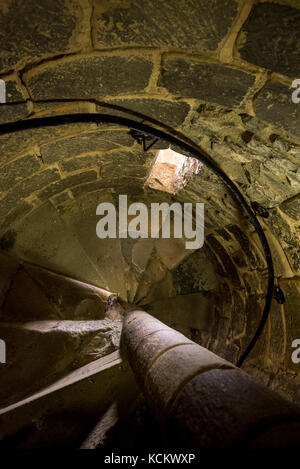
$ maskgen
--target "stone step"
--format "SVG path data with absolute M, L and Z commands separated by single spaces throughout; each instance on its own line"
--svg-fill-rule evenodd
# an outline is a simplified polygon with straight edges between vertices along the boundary
M 127 239 L 112 238 L 99 239 L 96 234 L 96 225 L 99 218 L 96 215 L 96 207 L 102 202 L 114 203 L 114 199 L 110 190 L 92 192 L 81 196 L 76 199 L 76 204 L 72 201 L 65 204 L 59 215 L 70 232 L 72 232 L 99 273 L 102 280 L 101 286 L 120 295 L 123 300 L 128 301 L 132 301 L 138 285 L 138 280 L 133 269 L 126 257 Z
M 31 212 L 16 225 L 15 229 L 10 234 L 8 246 L 9 254 L 33 264 L 38 265 L 50 270 L 93 285 L 104 286 L 103 279 L 92 260 L 88 258 L 85 250 L 78 240 L 75 233 L 71 231 L 61 218 L 56 208 L 49 201 L 44 203 Z
M 142 392 L 132 403 L 130 407 L 126 409 L 126 412 L 120 412 L 120 407 L 118 402 L 114 401 L 96 425 L 81 444 L 79 449 L 105 449 L 106 454 L 114 452 L 116 448 L 120 449 L 137 448 L 149 451 L 149 448 L 160 448 L 164 440 L 164 436 L 155 419 L 145 401 Z
M 116 351 L 76 370 L 37 393 L 28 398 L 0 410 L 0 446 L 25 448 L 74 447 L 79 446 L 101 418 L 112 403 L 117 400 L 120 411 L 125 411 L 137 397 L 139 391 L 132 373 L 127 364 L 122 362 L 118 352 Z
M 1 382 L 0 393 L 0 408 L 23 398 L 51 383 L 60 377 L 77 368 L 111 353 L 119 348 L 119 344 L 122 322 L 105 319 L 104 320 L 84 321 L 56 320 L 35 321 L 24 323 L 16 323 L 0 322 L 0 336 L 6 345 L 6 364 L 1 364 L 0 371 Z
M 28 263 L 19 261 L 0 253 L 0 261 L 2 268 L 0 276 L 0 296 L 1 304 L 0 321 L 29 321 L 51 319 L 71 319 L 75 320 L 96 319 L 104 319 L 109 309 L 116 305 L 116 295 L 101 288 L 81 282 Z

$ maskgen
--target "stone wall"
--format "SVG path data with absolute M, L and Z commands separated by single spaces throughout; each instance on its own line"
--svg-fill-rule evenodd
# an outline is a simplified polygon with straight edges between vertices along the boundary
M 299 366 L 291 362 L 291 341 L 300 337 L 299 308 L 299 274 L 300 106 L 291 102 L 292 80 L 300 78 L 298 33 L 300 25 L 300 9 L 297 1 L 191 0 L 150 1 L 54 0 L 2 0 L 0 8 L 0 76 L 7 84 L 7 104 L 0 106 L 0 123 L 7 123 L 29 118 L 71 113 L 98 112 L 119 115 L 161 126 L 186 137 L 205 151 L 213 161 L 229 175 L 249 202 L 256 202 L 268 209 L 269 217 L 262 222 L 271 245 L 275 264 L 276 280 L 287 297 L 284 305 L 273 302 L 271 315 L 263 335 L 247 363 L 247 369 L 292 399 L 299 401 Z M 155 300 L 167 300 L 163 311 L 172 310 L 170 300 L 181 296 L 182 308 L 188 308 L 192 295 L 198 295 L 196 303 L 209 317 L 201 322 L 191 312 L 187 322 L 175 312 L 170 321 L 198 341 L 228 359 L 235 361 L 247 344 L 257 325 L 262 311 L 266 285 L 266 268 L 259 241 L 239 207 L 223 183 L 206 168 L 175 197 L 179 201 L 200 201 L 206 204 L 206 247 L 201 260 L 211 275 L 199 271 L 199 254 L 193 252 L 188 258 L 175 243 L 143 247 L 121 243 L 100 245 L 94 237 L 95 207 L 102 200 L 115 200 L 118 194 L 125 193 L 142 201 L 171 201 L 171 197 L 144 188 L 144 183 L 157 149 L 169 145 L 159 141 L 146 155 L 124 128 L 76 124 L 0 136 L 0 192 L 1 248 L 22 258 L 85 281 L 119 292 L 124 299 L 148 305 L 152 313 L 159 310 Z

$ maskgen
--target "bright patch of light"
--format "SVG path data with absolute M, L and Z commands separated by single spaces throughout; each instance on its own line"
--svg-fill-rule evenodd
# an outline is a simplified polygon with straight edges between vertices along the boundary
M 198 174 L 201 169 L 203 164 L 195 158 L 189 157 L 176 152 L 169 148 L 170 149 L 159 150 L 153 163 L 150 169 L 146 184 L 150 188 L 167 192 L 171 194 L 175 194 L 186 186 L 187 183 L 192 179 L 194 175 Z

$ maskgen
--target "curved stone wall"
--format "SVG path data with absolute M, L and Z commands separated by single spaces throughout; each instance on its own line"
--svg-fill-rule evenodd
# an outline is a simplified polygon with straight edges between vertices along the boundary
M 193 141 L 235 182 L 249 203 L 257 202 L 268 210 L 269 216 L 261 221 L 271 246 L 275 265 L 276 282 L 284 291 L 286 302 L 281 305 L 273 300 L 270 318 L 262 336 L 245 365 L 246 369 L 292 400 L 299 401 L 299 366 L 291 361 L 292 341 L 300 337 L 299 231 L 300 149 L 299 117 L 300 105 L 292 102 L 292 81 L 300 77 L 298 33 L 300 24 L 300 11 L 296 1 L 174 0 L 168 2 L 146 1 L 55 0 L 39 2 L 35 0 L 3 0 L 0 9 L 0 78 L 6 82 L 7 103 L 0 106 L 0 123 L 7 123 L 29 118 L 74 113 L 98 112 L 123 116 L 161 126 Z M 1 249 L 20 258 L 119 293 L 127 301 L 136 302 L 213 351 L 231 361 L 236 361 L 248 343 L 259 322 L 266 290 L 266 265 L 258 237 L 225 185 L 206 168 L 174 197 L 143 187 L 157 148 L 168 148 L 168 143 L 160 141 L 146 154 L 124 128 L 91 124 L 74 124 L 0 136 L 0 191 Z M 175 241 L 150 243 L 123 241 L 101 243 L 95 237 L 95 208 L 103 200 L 116 201 L 118 194 L 125 193 L 134 201 L 204 201 L 206 209 L 206 244 L 201 251 L 189 254 Z

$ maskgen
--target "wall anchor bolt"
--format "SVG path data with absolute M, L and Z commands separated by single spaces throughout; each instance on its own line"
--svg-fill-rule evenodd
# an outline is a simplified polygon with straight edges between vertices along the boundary
M 251 205 L 252 208 L 255 213 L 256 214 L 263 218 L 267 218 L 269 217 L 269 213 L 268 210 L 256 202 L 252 202 Z
M 131 136 L 136 140 L 138 144 L 142 144 L 143 146 L 143 151 L 146 152 L 159 140 L 159 138 L 155 138 L 151 136 L 135 130 L 131 130 L 130 133 Z M 147 147 L 146 142 L 151 142 Z

